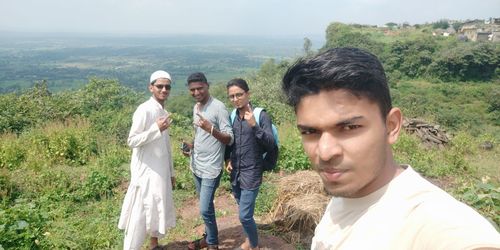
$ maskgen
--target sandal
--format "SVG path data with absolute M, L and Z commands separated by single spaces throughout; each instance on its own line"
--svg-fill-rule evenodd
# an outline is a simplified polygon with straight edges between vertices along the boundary
M 202 237 L 203 238 L 198 239 L 193 241 L 188 244 L 188 249 L 191 250 L 199 250 L 207 247 L 208 246 L 206 242 L 206 233 L 204 233 Z
M 218 245 L 208 245 L 207 249 L 210 250 L 218 250 L 218 248 L 219 250 Z

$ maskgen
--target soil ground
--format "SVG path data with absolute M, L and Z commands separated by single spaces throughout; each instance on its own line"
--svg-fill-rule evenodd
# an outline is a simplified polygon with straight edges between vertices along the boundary
M 238 218 L 238 207 L 233 197 L 228 192 L 218 193 L 215 199 L 215 204 L 219 234 L 219 249 L 234 249 L 239 247 L 244 240 L 244 234 Z M 185 231 L 184 234 L 178 233 L 169 238 L 166 249 L 170 250 L 177 249 L 187 249 L 188 243 L 192 235 L 196 235 L 201 236 L 204 231 L 204 225 L 199 215 L 198 200 L 194 198 L 184 201 L 182 205 L 177 207 L 177 216 L 178 226 L 183 226 Z M 259 218 L 255 216 L 259 231 L 259 247 L 262 249 L 271 249 L 290 250 L 297 249 L 292 245 L 287 243 L 280 237 L 273 235 L 268 231 L 262 230 L 266 226 L 259 224 Z

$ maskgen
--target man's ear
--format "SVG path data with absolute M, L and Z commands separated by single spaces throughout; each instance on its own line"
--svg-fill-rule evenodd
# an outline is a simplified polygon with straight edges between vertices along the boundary
M 387 138 L 387 142 L 392 145 L 396 142 L 399 136 L 401 129 L 403 121 L 402 122 L 403 118 L 401 110 L 398 108 L 392 108 L 389 112 L 386 118 Z

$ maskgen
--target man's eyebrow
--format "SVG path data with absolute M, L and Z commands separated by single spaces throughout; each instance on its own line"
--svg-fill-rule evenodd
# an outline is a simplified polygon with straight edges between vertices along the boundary
M 364 119 L 364 116 L 353 116 L 355 117 L 348 118 L 340 121 L 334 124 L 333 126 L 336 127 L 348 125 L 354 123 L 359 120 Z M 307 125 L 301 124 L 297 124 L 297 128 L 300 130 L 305 130 L 316 129 L 314 128 L 316 127 Z
M 336 123 L 335 126 L 342 126 L 354 123 L 358 120 L 365 118 L 362 116 L 355 116 L 350 118 L 349 118 Z

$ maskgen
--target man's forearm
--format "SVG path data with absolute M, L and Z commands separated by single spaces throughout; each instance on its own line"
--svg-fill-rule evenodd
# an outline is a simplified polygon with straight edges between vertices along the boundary
M 212 136 L 213 136 L 222 143 L 226 145 L 230 144 L 232 138 L 230 134 L 225 133 L 218 130 L 217 128 L 213 127 L 210 132 Z

